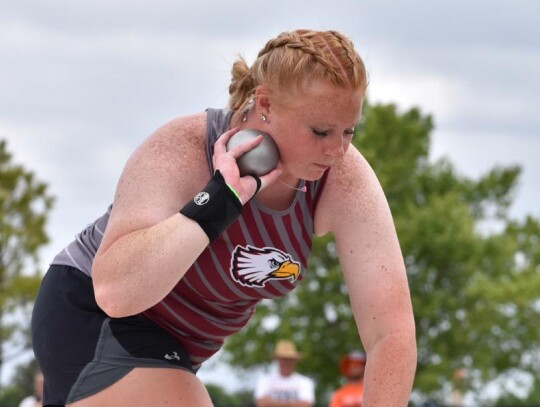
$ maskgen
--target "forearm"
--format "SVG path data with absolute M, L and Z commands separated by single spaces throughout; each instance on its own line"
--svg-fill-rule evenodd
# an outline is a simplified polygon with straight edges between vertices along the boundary
M 398 332 L 382 339 L 375 344 L 368 354 L 364 383 L 363 407 L 400 407 L 408 404 L 416 367 L 416 341 L 413 333 L 404 334 Z
M 176 214 L 149 228 L 132 232 L 119 239 L 104 252 L 97 255 L 94 261 L 92 272 L 93 276 L 96 299 L 101 308 L 111 317 L 121 317 L 139 313 L 151 307 L 161 300 L 170 292 L 209 243 L 208 237 L 196 222 L 180 214 Z
M 175 214 L 148 227 L 142 226 L 138 229 L 131 226 L 126 215 L 119 223 L 123 228 L 113 223 L 109 231 L 108 242 L 104 241 L 94 260 L 93 273 L 96 300 L 100 307 L 110 316 L 117 317 L 132 315 L 143 311 L 156 304 L 170 292 L 209 243 L 214 240 L 238 218 L 242 209 L 241 200 L 226 182 L 218 169 L 202 192 L 198 194 L 181 209 L 179 214 Z M 138 212 L 135 217 L 143 218 Z M 145 225 L 139 218 L 138 224 Z M 249 177 L 254 184 L 254 179 Z

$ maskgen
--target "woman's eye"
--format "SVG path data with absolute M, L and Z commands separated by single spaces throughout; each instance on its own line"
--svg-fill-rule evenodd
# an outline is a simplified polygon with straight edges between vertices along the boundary
M 313 128 L 312 130 L 315 135 L 319 137 L 325 137 L 329 135 L 330 133 L 330 131 L 326 130 L 321 130 Z M 355 132 L 355 128 L 353 127 L 348 129 L 347 128 L 344 132 L 344 135 L 347 136 L 353 136 Z
M 312 129 L 313 133 L 319 137 L 323 137 L 328 136 L 329 132 L 327 131 L 317 129 L 313 128 L 315 129 Z
M 351 129 L 346 129 L 344 133 L 345 135 L 350 136 L 354 135 L 355 133 L 355 128 L 349 128 Z

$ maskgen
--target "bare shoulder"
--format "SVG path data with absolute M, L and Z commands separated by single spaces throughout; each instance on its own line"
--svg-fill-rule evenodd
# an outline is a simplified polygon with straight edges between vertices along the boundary
M 379 182 L 373 170 L 367 161 L 355 147 L 351 145 L 342 160 L 331 168 L 317 210 L 315 221 L 317 235 L 323 235 L 329 232 L 334 232 L 339 226 L 349 224 L 354 221 L 360 223 L 364 219 L 372 218 L 376 212 L 387 209 L 387 202 Z
M 174 119 L 160 127 L 139 146 L 128 159 L 118 182 L 111 214 L 102 246 L 105 247 L 119 237 L 132 231 L 152 226 L 173 215 L 207 182 L 209 175 L 205 145 L 206 123 L 206 113 L 201 113 Z
M 129 171 L 133 169 L 137 172 L 143 168 L 149 171 L 139 175 L 143 176 L 151 174 L 155 171 L 162 171 L 163 177 L 178 175 L 178 171 L 188 171 L 206 165 L 206 160 L 201 161 L 205 156 L 206 113 L 200 113 L 194 115 L 176 118 L 161 126 L 140 145 L 127 162 L 126 169 Z
M 127 162 L 118 186 L 119 191 L 123 189 L 122 182 L 130 182 L 135 183 L 134 193 L 137 189 L 146 195 L 151 190 L 159 188 L 159 196 L 163 196 L 169 191 L 180 192 L 191 185 L 202 176 L 208 174 L 205 145 L 206 119 L 206 113 L 176 118 L 161 126 L 138 147 Z M 145 185 L 145 190 L 140 190 L 140 185 Z

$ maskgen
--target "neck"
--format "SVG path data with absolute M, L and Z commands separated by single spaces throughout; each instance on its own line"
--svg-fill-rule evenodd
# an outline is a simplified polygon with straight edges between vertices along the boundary
M 255 199 L 267 208 L 280 211 L 287 210 L 292 204 L 298 191 L 287 187 L 279 182 L 276 181 L 271 185 L 262 190 L 256 195 Z
M 278 179 L 279 182 L 288 188 L 292 189 L 293 190 L 302 191 L 300 192 L 305 192 L 307 191 L 307 187 L 305 185 L 300 188 L 298 187 L 296 187 L 285 182 L 280 179 Z

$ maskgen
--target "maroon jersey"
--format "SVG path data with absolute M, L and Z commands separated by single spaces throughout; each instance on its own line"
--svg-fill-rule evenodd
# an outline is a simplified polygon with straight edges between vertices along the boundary
M 178 284 L 162 301 L 144 313 L 144 315 L 177 337 L 189 353 L 195 368 L 220 349 L 225 338 L 241 329 L 253 314 L 257 303 L 264 298 L 278 298 L 292 290 L 304 277 L 312 245 L 313 221 L 316 203 L 324 182 L 324 177 L 321 181 L 305 182 L 306 192 L 298 191 L 292 204 L 287 210 L 281 211 L 270 210 L 253 199 L 244 206 L 241 216 L 219 237 L 205 249 Z M 216 139 L 229 128 L 231 112 L 224 110 L 208 109 L 207 139 L 209 167 L 212 173 L 212 146 Z

